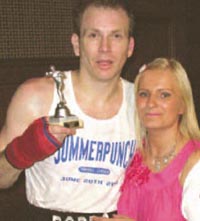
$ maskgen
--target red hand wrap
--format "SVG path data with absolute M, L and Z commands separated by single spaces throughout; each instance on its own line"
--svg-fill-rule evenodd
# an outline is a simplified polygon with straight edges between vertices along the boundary
M 36 120 L 25 130 L 25 131 L 21 136 L 17 137 L 10 143 L 7 146 L 5 153 L 7 160 L 15 167 L 19 169 L 24 169 L 33 165 L 35 162 L 40 161 L 53 154 L 57 149 L 61 147 L 61 143 L 48 131 L 48 125 L 45 119 L 46 118 L 40 118 Z

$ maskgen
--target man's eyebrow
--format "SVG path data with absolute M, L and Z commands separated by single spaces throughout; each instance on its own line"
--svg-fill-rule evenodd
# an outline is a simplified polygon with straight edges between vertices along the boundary
M 95 28 L 86 28 L 88 29 L 83 29 L 83 33 L 82 31 L 83 35 L 87 33 L 88 32 L 94 32 L 99 33 L 101 31 Z
M 114 34 L 117 33 L 125 33 L 126 35 L 126 31 L 122 29 L 117 29 L 110 32 Z
M 85 28 L 82 30 L 82 34 L 83 36 L 89 32 L 102 33 L 100 29 L 94 28 Z M 117 29 L 109 31 L 109 35 L 110 34 L 123 33 L 121 34 L 125 33 L 123 34 L 128 35 L 128 30 L 126 33 L 126 30 L 122 29 Z

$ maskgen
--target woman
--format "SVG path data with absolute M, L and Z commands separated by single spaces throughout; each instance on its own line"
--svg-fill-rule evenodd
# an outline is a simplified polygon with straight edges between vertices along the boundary
M 194 107 L 191 87 L 186 72 L 180 63 L 173 59 L 158 58 L 153 61 L 142 68 L 135 81 L 136 109 L 136 130 L 139 142 L 139 148 L 127 170 L 124 183 L 121 189 L 121 195 L 118 204 L 118 213 L 125 216 L 130 217 L 136 221 L 181 221 L 185 220 L 192 221 L 200 221 L 200 133 Z

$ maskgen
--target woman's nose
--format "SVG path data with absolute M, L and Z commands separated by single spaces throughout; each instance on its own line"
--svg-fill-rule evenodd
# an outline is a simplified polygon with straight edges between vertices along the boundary
M 148 99 L 148 106 L 151 107 L 155 106 L 157 102 L 157 97 L 156 96 L 151 94 Z

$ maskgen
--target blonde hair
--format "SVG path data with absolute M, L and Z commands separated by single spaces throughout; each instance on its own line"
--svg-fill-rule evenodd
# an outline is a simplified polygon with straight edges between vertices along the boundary
M 176 82 L 177 85 L 180 91 L 181 97 L 182 100 L 185 108 L 184 112 L 180 118 L 179 127 L 180 133 L 185 137 L 190 139 L 195 140 L 195 139 L 200 140 L 200 132 L 196 114 L 195 109 L 191 85 L 186 72 L 182 65 L 176 60 L 174 59 L 160 58 L 156 58 L 151 62 L 143 66 L 136 77 L 135 82 L 135 98 L 137 95 L 140 81 L 141 77 L 145 71 L 150 70 L 170 70 L 171 73 L 175 76 Z M 135 118 L 136 134 L 139 144 L 140 147 L 141 145 L 143 140 L 146 136 L 146 130 L 142 125 L 139 119 L 138 113 L 137 110 L 137 106 L 136 109 Z

